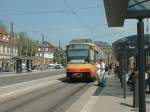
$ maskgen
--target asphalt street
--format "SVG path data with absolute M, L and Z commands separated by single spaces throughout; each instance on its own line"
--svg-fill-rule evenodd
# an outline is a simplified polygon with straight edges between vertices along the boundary
M 17 83 L 29 81 L 39 79 L 46 77 L 54 76 L 66 73 L 63 71 L 65 70 L 56 70 L 52 71 L 41 72 L 31 73 L 33 72 L 29 73 L 23 73 L 11 74 L 7 74 L 5 73 L 4 75 L 0 75 L 0 86 L 4 86 Z
M 86 83 L 82 81 L 73 81 L 73 82 L 65 78 L 65 75 L 63 70 L 60 71 L 46 72 L 30 74 L 28 74 L 17 76 L 19 75 L 14 76 L 0 77 L 0 112 L 64 112 L 75 102 L 80 98 L 80 96 L 84 94 L 86 90 L 90 87 L 93 82 L 87 83 Z

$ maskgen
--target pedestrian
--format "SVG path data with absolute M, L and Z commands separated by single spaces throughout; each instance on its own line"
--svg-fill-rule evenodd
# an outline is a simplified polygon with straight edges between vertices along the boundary
M 138 79 L 138 70 L 136 66 L 132 71 L 131 69 L 131 73 L 128 80 L 128 85 L 129 83 L 131 88 L 130 89 L 132 92 L 134 90 L 136 85 L 135 86 L 136 82 L 136 79 Z
M 96 65 L 97 69 L 97 77 L 98 85 L 102 87 L 104 87 L 106 82 L 105 79 L 105 75 L 104 77 L 105 71 L 105 64 L 101 58 L 98 64 L 97 62 L 97 67 Z
M 149 91 L 146 93 L 150 94 L 150 68 L 149 66 L 147 73 L 147 77 L 146 84 L 146 89 L 148 85 L 149 87 L 148 86 Z
M 115 66 L 115 71 L 114 69 L 115 77 L 117 77 L 118 76 L 119 78 L 119 62 L 117 62 L 117 64 Z
M 96 77 L 98 84 L 99 86 L 100 84 L 100 76 L 99 78 L 100 74 L 100 63 L 98 61 L 96 64 L 97 73 Z
M 110 75 L 112 71 L 112 64 L 111 62 L 108 66 L 108 75 Z M 106 70 L 106 69 L 105 68 L 105 70 Z
M 149 70 L 148 77 L 148 83 L 149 89 L 148 93 L 150 94 L 150 72 Z

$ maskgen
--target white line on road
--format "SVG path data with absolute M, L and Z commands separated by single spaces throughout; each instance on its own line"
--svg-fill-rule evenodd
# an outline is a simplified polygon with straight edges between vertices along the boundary
M 55 84 L 60 82 L 60 81 L 56 79 L 61 78 L 65 77 L 64 76 L 64 74 L 62 74 L 58 76 L 53 76 L 40 79 L 30 81 L 19 83 L 6 86 L 0 87 L 0 102 L 3 102 L 13 98 L 15 98 L 23 95 L 38 89 L 49 86 L 50 85 Z
M 51 79 L 55 79 L 60 78 L 66 76 L 63 74 L 58 74 L 60 75 L 46 77 L 40 79 L 36 79 L 29 81 L 18 83 L 13 84 L 4 86 L 0 86 L 0 90 L 5 88 L 9 88 L 7 87 L 11 88 L 14 87 L 19 87 L 23 85 L 27 86 L 27 84 L 31 84 L 30 85 L 35 83 L 38 82 L 49 81 Z M 1 91 L 0 93 L 1 95 Z M 16 89 L 17 89 L 18 88 L 16 88 Z
M 87 105 L 88 106 L 90 105 L 86 103 L 89 102 L 90 99 L 93 95 L 97 88 L 96 86 L 91 85 L 89 89 L 88 87 L 88 90 L 84 91 L 86 92 L 81 95 L 83 96 L 79 96 L 81 97 L 67 109 L 66 112 L 81 112 L 82 109 L 82 112 L 87 112 L 87 111 L 83 111 L 88 108 L 84 106 Z M 89 111 L 88 112 L 92 112 L 93 111 Z M 90 106 L 89 108 L 91 108 Z
M 52 68 L 52 70 L 40 71 L 27 72 L 17 73 L 14 72 L 10 73 L 6 74 L 8 73 L 4 73 L 0 74 L 0 78 L 3 77 L 17 76 L 20 76 L 30 74 L 42 73 L 51 72 L 60 71 L 64 69 L 57 69 L 59 70 L 55 69 L 53 70 Z

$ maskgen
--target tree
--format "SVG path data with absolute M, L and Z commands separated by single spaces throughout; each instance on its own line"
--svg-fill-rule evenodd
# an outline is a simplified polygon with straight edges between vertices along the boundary
M 54 53 L 54 62 L 60 63 L 64 63 L 63 62 L 65 58 L 65 53 L 63 49 L 61 48 L 57 48 L 56 46 Z
M 103 49 L 104 52 L 106 56 L 107 63 L 110 63 L 112 61 L 113 55 L 112 48 L 110 47 L 108 48 Z
M 17 42 L 18 52 L 19 56 L 34 56 L 37 50 L 36 43 L 37 42 L 31 39 L 30 38 L 27 34 L 27 33 L 24 32 L 20 32 L 19 34 L 19 38 L 17 38 Z

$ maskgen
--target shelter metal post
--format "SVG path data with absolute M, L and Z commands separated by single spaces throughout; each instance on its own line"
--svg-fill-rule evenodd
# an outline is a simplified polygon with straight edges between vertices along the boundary
M 125 99 L 126 97 L 126 75 L 127 74 L 123 73 L 123 95 Z
M 122 49 L 120 49 L 119 64 L 119 75 L 121 86 L 122 89 L 123 87 L 123 75 L 122 77 L 123 73 L 122 69 L 123 67 L 122 58 L 123 52 L 122 54 Z
M 122 53 L 123 57 L 122 55 L 122 60 L 123 62 L 124 59 L 124 63 L 122 62 L 123 66 L 122 67 L 123 82 L 123 97 L 126 98 L 126 79 L 125 66 L 125 51 L 126 52 L 124 48 L 123 50 L 124 52 Z
M 139 86 L 139 112 L 146 112 L 145 96 L 145 71 L 144 56 L 144 26 L 143 19 L 141 18 L 138 19 L 137 28 L 138 44 L 138 70 Z

